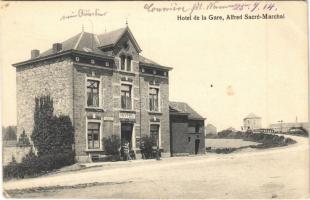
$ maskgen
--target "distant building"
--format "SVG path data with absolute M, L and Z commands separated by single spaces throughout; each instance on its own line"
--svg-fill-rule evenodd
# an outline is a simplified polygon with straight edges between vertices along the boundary
M 208 124 L 205 129 L 205 134 L 208 135 L 206 134 L 211 134 L 216 135 L 217 133 L 217 129 L 214 125 L 210 124 Z
M 171 155 L 174 156 L 186 154 L 205 154 L 205 139 L 204 128 L 205 130 L 204 124 L 205 118 L 200 115 L 187 104 L 182 102 L 169 102 L 170 126 L 170 147 Z
M 298 122 L 282 123 L 278 122 L 280 123 L 271 124 L 270 123 L 269 128 L 274 130 L 276 132 L 288 132 L 290 129 L 295 128 L 301 128 L 309 132 L 309 122 Z
M 252 130 L 261 129 L 262 127 L 262 126 L 261 122 L 262 118 L 258 116 L 253 113 L 251 113 L 243 119 L 243 125 L 242 129 L 243 131 Z

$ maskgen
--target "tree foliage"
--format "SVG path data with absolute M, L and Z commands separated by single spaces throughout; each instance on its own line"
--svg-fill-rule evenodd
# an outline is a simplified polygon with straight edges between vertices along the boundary
M 72 146 L 74 142 L 74 131 L 71 120 L 68 116 L 53 116 L 53 110 L 54 112 L 53 104 L 53 100 L 48 96 L 43 96 L 35 99 L 34 124 L 34 128 L 32 133 L 31 138 L 39 156 L 42 155 L 54 154 L 63 153 L 70 153 L 72 150 Z
M 24 129 L 23 132 L 20 136 L 19 135 L 17 146 L 22 147 L 30 146 L 30 143 L 29 138 L 26 134 Z
M 7 127 L 2 127 L 2 136 L 3 140 L 15 140 L 16 142 L 17 138 L 16 131 L 16 126 L 9 126 Z
M 115 156 L 120 154 L 119 150 L 121 146 L 121 140 L 119 136 L 117 135 L 114 135 L 110 136 L 106 138 L 104 136 L 103 140 L 103 144 L 105 151 L 107 155 L 111 155 Z
M 156 139 L 155 141 L 152 137 L 148 136 L 144 136 L 141 140 L 141 144 L 140 149 L 142 154 L 145 159 L 151 159 L 156 157 L 156 149 L 153 148 L 156 147 L 157 143 L 156 145 Z

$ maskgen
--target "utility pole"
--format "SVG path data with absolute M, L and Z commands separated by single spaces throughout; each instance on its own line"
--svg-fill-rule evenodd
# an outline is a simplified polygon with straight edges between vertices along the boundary
M 280 133 L 282 133 L 282 126 L 283 120 L 281 120 L 277 122 L 280 122 Z

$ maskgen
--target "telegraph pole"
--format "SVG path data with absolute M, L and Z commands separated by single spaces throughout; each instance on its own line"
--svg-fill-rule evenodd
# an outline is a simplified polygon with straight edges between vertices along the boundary
M 280 122 L 280 133 L 282 133 L 282 126 L 283 120 L 281 120 L 277 122 Z

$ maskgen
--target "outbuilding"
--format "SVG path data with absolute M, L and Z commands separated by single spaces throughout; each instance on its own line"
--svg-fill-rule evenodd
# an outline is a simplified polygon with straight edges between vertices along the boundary
M 176 156 L 194 154 L 205 154 L 205 139 L 204 128 L 205 130 L 204 124 L 205 118 L 200 115 L 186 103 L 182 102 L 169 102 L 170 129 L 170 146 L 171 156 Z

